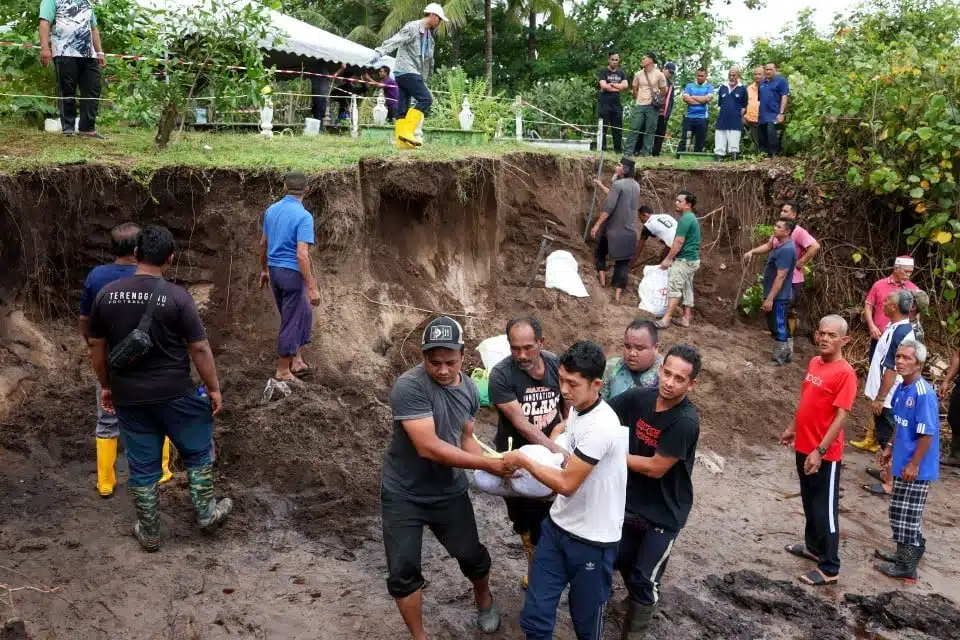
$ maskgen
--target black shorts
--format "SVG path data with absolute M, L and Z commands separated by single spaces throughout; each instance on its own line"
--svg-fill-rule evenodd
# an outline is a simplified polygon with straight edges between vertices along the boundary
M 487 550 L 480 542 L 472 504 L 467 493 L 430 503 L 415 502 L 403 496 L 391 492 L 381 487 L 381 500 L 383 536 L 388 568 L 387 588 L 390 595 L 397 599 L 407 597 L 422 588 L 424 581 L 421 571 L 421 560 L 423 528 L 428 526 L 437 539 L 458 563 L 464 576 L 472 581 L 486 577 L 490 571 L 491 559 Z
M 552 501 L 537 500 L 526 498 L 509 497 L 504 499 L 506 504 L 508 517 L 512 523 L 514 531 L 519 534 L 528 534 L 534 547 L 538 544 L 543 520 L 548 516 L 553 503 Z

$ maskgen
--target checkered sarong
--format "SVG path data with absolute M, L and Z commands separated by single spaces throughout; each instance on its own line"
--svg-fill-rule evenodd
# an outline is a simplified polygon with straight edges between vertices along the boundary
M 889 504 L 889 516 L 894 542 L 916 546 L 920 544 L 921 534 L 921 521 L 930 486 L 930 481 L 916 481 L 908 482 L 898 478 L 894 478 L 893 492 Z

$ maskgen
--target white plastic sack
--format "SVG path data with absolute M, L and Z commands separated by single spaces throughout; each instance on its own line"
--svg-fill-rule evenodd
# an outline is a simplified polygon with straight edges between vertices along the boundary
M 506 334 L 490 337 L 481 342 L 476 348 L 479 353 L 485 369 L 489 372 L 497 364 L 510 355 L 510 346 Z
M 574 297 L 590 297 L 579 275 L 578 263 L 569 251 L 559 250 L 551 253 L 546 259 L 545 280 L 545 287 L 558 289 Z
M 662 270 L 658 265 L 644 266 L 643 276 L 639 285 L 638 294 L 640 299 L 639 308 L 654 314 L 658 317 L 662 317 L 665 313 L 668 305 L 668 270 Z
M 517 477 L 509 478 L 503 478 L 477 469 L 473 475 L 475 484 L 478 490 L 494 495 L 508 497 L 546 498 L 553 494 L 552 490 L 537 480 L 526 470 L 519 470 Z M 563 455 L 552 453 L 545 447 L 541 445 L 526 445 L 517 450 L 538 463 L 558 469 L 563 465 Z M 566 448 L 567 442 L 566 435 L 562 434 L 556 441 L 559 446 Z

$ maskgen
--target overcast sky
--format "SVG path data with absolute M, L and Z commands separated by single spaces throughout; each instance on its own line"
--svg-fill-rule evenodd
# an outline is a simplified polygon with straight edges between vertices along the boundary
M 728 32 L 743 37 L 743 44 L 735 49 L 726 48 L 724 52 L 727 57 L 739 62 L 749 49 L 751 42 L 757 38 L 776 36 L 786 24 L 794 20 L 801 9 L 813 8 L 815 22 L 821 30 L 829 27 L 836 13 L 844 11 L 857 5 L 860 0 L 767 0 L 765 9 L 757 10 L 750 10 L 745 7 L 743 0 L 735 0 L 728 6 L 722 2 L 714 2 L 714 12 L 730 21 Z

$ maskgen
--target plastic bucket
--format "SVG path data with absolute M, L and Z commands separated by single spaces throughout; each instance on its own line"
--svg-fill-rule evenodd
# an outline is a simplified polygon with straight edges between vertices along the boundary
M 304 125 L 304 135 L 311 136 L 318 136 L 320 132 L 321 121 L 313 118 L 305 118 Z

